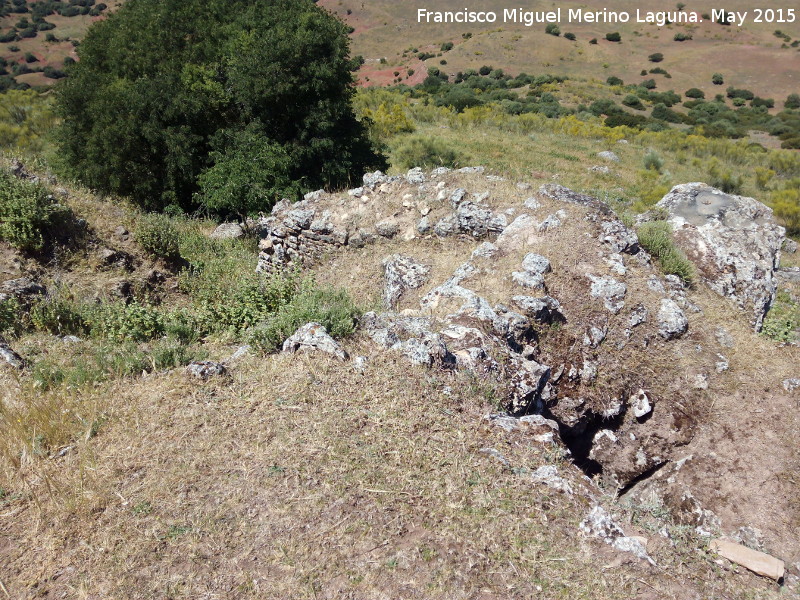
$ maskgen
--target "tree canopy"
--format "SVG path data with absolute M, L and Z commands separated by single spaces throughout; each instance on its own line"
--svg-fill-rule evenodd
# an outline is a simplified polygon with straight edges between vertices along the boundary
M 385 160 L 368 137 L 366 126 L 356 119 L 350 103 L 354 92 L 346 25 L 310 0 L 130 0 L 106 20 L 93 25 L 79 48 L 79 61 L 69 68 L 69 77 L 58 88 L 57 103 L 63 122 L 58 135 L 64 171 L 96 190 L 128 196 L 150 210 L 175 205 L 188 209 L 203 203 L 218 212 L 242 213 L 269 208 L 280 196 L 294 197 L 303 190 L 343 186 L 369 169 L 385 167 Z

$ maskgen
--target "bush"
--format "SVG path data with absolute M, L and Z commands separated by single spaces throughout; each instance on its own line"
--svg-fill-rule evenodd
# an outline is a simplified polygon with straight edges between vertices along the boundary
M 689 98 L 700 99 L 704 99 L 705 95 L 703 91 L 697 88 L 691 88 L 685 92 L 685 96 Z
M 30 322 L 35 329 L 58 335 L 82 335 L 88 333 L 88 325 L 84 317 L 84 312 L 73 296 L 64 289 L 52 296 L 39 301 L 32 306 L 30 312 Z
M 57 203 L 44 186 L 17 178 L 3 170 L 0 174 L 0 238 L 18 249 L 26 251 L 42 251 L 48 245 L 62 237 L 66 231 L 71 230 L 74 219 L 70 209 Z
M 685 41 L 692 40 L 692 35 L 683 32 L 679 32 L 674 35 L 674 41 L 682 42 Z
M 618 32 L 615 32 L 611 33 L 607 33 L 605 37 L 605 39 L 611 42 L 621 42 L 621 34 Z
M 341 338 L 353 333 L 360 312 L 346 291 L 330 288 L 316 289 L 311 282 L 306 282 L 296 296 L 289 302 L 278 309 L 277 313 L 267 319 L 259 325 L 251 330 L 248 337 L 249 343 L 265 352 L 271 352 L 280 348 L 284 341 L 300 327 L 310 322 L 316 322 L 322 324 L 333 338 Z
M 645 110 L 645 106 L 642 104 L 641 99 L 637 96 L 630 94 L 623 98 L 622 103 L 624 105 L 633 108 L 637 110 Z
M 712 187 L 716 187 L 726 193 L 736 194 L 740 193 L 743 183 L 743 179 L 741 175 L 734 175 L 730 170 L 723 168 L 718 160 L 714 159 L 709 168 L 709 183 Z
M 609 76 L 606 81 L 608 85 L 615 86 L 620 86 L 624 85 L 624 81 L 621 78 L 613 76 Z
M 564 34 L 565 39 L 567 39 L 571 41 L 575 41 L 576 40 L 576 36 L 574 33 L 568 32 Z
M 663 160 L 655 151 L 651 150 L 645 156 L 643 161 L 645 169 L 652 170 L 657 172 L 661 172 L 664 164 Z
M 0 299 L 0 334 L 10 334 L 15 335 L 19 333 L 22 327 L 20 315 L 22 309 L 19 302 L 16 298 L 10 297 L 5 299 Z
M 654 89 L 658 86 L 657 85 L 654 79 L 650 79 L 642 81 L 640 85 L 646 89 L 650 90 Z
M 460 154 L 440 140 L 427 137 L 415 136 L 409 138 L 394 151 L 394 161 L 398 167 L 405 169 L 416 167 L 421 167 L 430 169 L 442 166 L 454 168 L 461 162 Z
M 118 341 L 130 340 L 135 341 L 143 341 L 164 335 L 164 319 L 162 314 L 154 307 L 136 302 L 128 304 L 121 302 L 110 302 L 97 305 L 88 310 L 85 319 L 93 336 Z
M 555 36 L 559 36 L 561 32 L 559 27 L 556 23 L 551 23 L 547 25 L 545 29 L 545 33 Z
M 154 213 L 142 216 L 137 223 L 135 230 L 135 238 L 144 250 L 157 257 L 172 260 L 180 258 L 179 233 L 168 216 Z
M 657 63 L 663 61 L 664 57 L 662 53 L 654 53 L 650 55 L 649 55 L 648 59 L 652 62 Z
M 70 68 L 70 76 L 57 90 L 57 105 L 63 121 L 58 137 L 63 172 L 102 192 L 130 196 L 150 211 L 174 204 L 192 210 L 200 197 L 199 175 L 212 168 L 222 177 L 226 168 L 234 168 L 236 177 L 253 176 L 252 184 L 273 195 L 269 202 L 279 199 L 279 187 L 269 184 L 287 177 L 302 190 L 343 187 L 373 168 L 386 168 L 385 160 L 369 137 L 367 124 L 357 121 L 351 106 L 354 90 L 346 25 L 312 1 L 280 0 L 254 3 L 246 0 L 189 0 L 182 2 L 143 0 L 124 4 L 110 18 L 93 24 L 79 48 L 80 60 Z M 264 139 L 256 154 L 267 148 L 281 171 L 265 175 L 239 169 L 237 158 L 247 152 L 240 142 L 257 134 Z
M 714 73 L 712 76 L 712 83 L 715 85 L 723 85 L 724 83 L 724 79 L 721 73 Z
M 726 89 L 726 93 L 727 97 L 732 99 L 739 98 L 746 100 L 753 100 L 755 97 L 754 93 L 749 90 L 745 89 L 737 89 L 731 86 Z
M 800 108 L 800 94 L 790 94 L 787 98 L 784 103 L 784 109 L 796 109 Z
M 269 209 L 277 198 L 285 197 L 292 198 L 298 197 L 302 188 L 299 182 L 292 180 L 292 157 L 285 147 L 264 137 L 253 127 L 233 134 L 234 139 L 230 140 L 225 151 L 212 153 L 213 166 L 201 173 L 198 178 L 200 189 L 199 202 L 216 214 L 224 216 L 236 213 L 243 222 L 247 216 Z
M 686 283 L 691 283 L 694 276 L 694 269 L 692 264 L 681 250 L 676 246 L 672 237 L 672 226 L 666 221 L 657 220 L 645 223 L 637 229 L 640 245 L 657 260 L 662 271 L 666 274 L 673 274 L 679 277 Z
M 589 42 L 590 45 L 597 45 L 598 43 L 598 39 L 596 38 L 591 38 Z
M 453 49 L 455 47 L 454 46 L 453 42 L 446 42 L 441 45 L 440 50 L 443 52 L 449 51 Z

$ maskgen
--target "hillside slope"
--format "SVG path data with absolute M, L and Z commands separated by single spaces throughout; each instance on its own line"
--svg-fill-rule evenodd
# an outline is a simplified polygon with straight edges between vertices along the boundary
M 712 96 L 716 91 L 710 76 L 716 72 L 723 74 L 727 85 L 754 90 L 760 96 L 782 99 L 800 88 L 797 68 L 800 55 L 795 41 L 800 38 L 799 23 L 754 23 L 753 5 L 743 2 L 730 2 L 724 8 L 730 11 L 751 11 L 743 27 L 721 25 L 708 19 L 699 24 L 658 25 L 642 23 L 565 23 L 565 16 L 559 25 L 562 35 L 557 37 L 545 33 L 545 22 L 530 27 L 520 24 L 498 22 L 493 24 L 417 23 L 417 9 L 422 8 L 439 11 L 464 11 L 464 3 L 453 0 L 440 0 L 433 4 L 416 1 L 395 3 L 378 0 L 323 0 L 320 4 L 339 14 L 353 29 L 353 51 L 367 59 L 361 74 L 377 84 L 392 83 L 394 71 L 416 70 L 407 82 L 412 85 L 421 82 L 428 67 L 437 67 L 451 74 L 488 65 L 516 74 L 522 72 L 531 74 L 552 73 L 579 78 L 604 80 L 612 75 L 631 83 L 645 78 L 639 72 L 656 66 L 647 59 L 652 53 L 663 53 L 664 59 L 656 65 L 671 73 L 672 79 L 659 79 L 659 86 L 681 92 L 692 87 L 699 87 Z M 597 0 L 585 2 L 529 2 L 520 7 L 527 11 L 547 12 L 561 6 L 564 16 L 570 9 L 626 11 L 635 16 L 637 10 L 675 10 L 673 6 L 650 6 L 629 0 L 614 3 L 612 8 Z M 721 7 L 707 2 L 687 3 L 684 11 L 697 13 L 699 17 Z M 474 10 L 494 10 L 502 14 L 502 8 L 518 7 L 486 4 L 469 6 Z M 606 41 L 605 34 L 620 31 L 623 40 L 619 43 Z M 679 31 L 693 37 L 685 42 L 673 41 Z M 793 8 L 792 2 L 778 2 L 770 8 Z M 441 44 L 452 42 L 454 47 L 440 56 Z M 419 52 L 433 54 L 422 62 L 417 57 Z M 564 33 L 575 33 L 575 42 L 564 38 Z M 789 39 L 775 36 L 776 30 Z M 599 40 L 596 45 L 589 43 L 591 39 Z
M 797 592 L 798 454 L 797 391 L 787 391 L 781 382 L 797 376 L 797 346 L 782 346 L 753 332 L 750 315 L 698 282 L 687 288 L 664 276 L 627 227 L 601 202 L 552 185 L 537 189 L 469 168 L 388 178 L 373 174 L 353 193 L 316 193 L 298 205 L 281 205 L 259 227 L 262 272 L 292 260 L 318 282 L 344 288 L 364 311 L 357 334 L 343 341 L 346 361 L 321 353 L 236 353 L 239 338 L 216 334 L 200 340 L 206 357 L 226 364 L 227 375 L 196 380 L 180 368 L 153 368 L 92 383 L 44 383 L 35 362 L 94 350 L 94 334 L 77 341 L 39 331 L 13 339 L 13 347 L 34 365 L 30 372 L 3 368 L 3 463 L 0 582 L 11 597 L 191 598 L 637 598 L 776 597 Z M 115 273 L 135 282 L 155 268 L 166 275 L 151 292 L 132 286 L 141 303 L 149 295 L 164 311 L 193 301 L 176 266 L 153 260 L 117 224 L 137 230 L 135 214 L 80 191 L 68 191 L 65 202 L 87 219 L 95 241 L 66 261 L 40 264 L 6 248 L 3 279 L 31 276 L 53 288 L 53 278 L 100 300 L 118 288 L 88 285 Z M 220 259 L 232 278 L 246 279 L 256 266 L 257 252 L 251 240 L 207 241 L 208 223 L 182 249 L 198 277 Z M 710 538 L 731 536 L 786 561 L 782 588 L 722 559 L 708 549 Z M 28 438 L 9 436 L 15 417 L 61 424 L 70 435 L 58 443 L 50 430 L 29 431 Z M 683 308 L 687 330 L 664 336 L 663 302 Z M 129 253 L 133 268 L 99 266 L 94 259 L 104 246 Z M 611 293 L 596 281 L 624 283 L 625 294 Z M 544 294 L 558 303 L 528 304 Z M 650 409 L 636 405 L 643 389 Z M 606 511 L 621 529 L 599 518 Z

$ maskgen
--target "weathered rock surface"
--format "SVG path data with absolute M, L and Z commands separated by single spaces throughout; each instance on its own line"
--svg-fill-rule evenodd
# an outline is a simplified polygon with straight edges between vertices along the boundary
M 626 536 L 623 530 L 601 506 L 595 506 L 580 525 L 580 529 L 585 535 L 598 538 L 620 551 L 627 552 L 654 565 L 655 563 L 639 540 Z
M 717 293 L 730 299 L 749 314 L 750 322 L 757 331 L 761 328 L 764 317 L 776 296 L 776 281 L 775 272 L 778 267 L 785 230 L 774 222 L 771 209 L 752 198 L 726 194 L 703 183 L 692 183 L 675 186 L 656 206 L 668 212 L 676 242 L 695 265 L 702 280 Z
M 408 256 L 396 254 L 383 259 L 384 275 L 384 291 L 383 296 L 384 306 L 389 309 L 395 308 L 405 290 L 419 288 L 426 282 L 430 271 L 429 267 Z
M 239 223 L 220 223 L 210 235 L 209 237 L 213 239 L 237 239 L 245 236 L 245 231 Z
M 682 336 L 688 329 L 688 320 L 680 307 L 675 301 L 666 298 L 661 300 L 660 308 L 657 315 L 659 327 L 659 334 L 665 339 L 673 339 Z
M 211 361 L 192 361 L 185 369 L 187 375 L 203 380 L 207 380 L 213 377 L 223 375 L 228 371 L 222 363 Z
M 291 336 L 285 341 L 282 347 L 283 352 L 314 352 L 316 351 L 326 353 L 342 360 L 346 360 L 348 356 L 347 352 L 328 333 L 325 327 L 319 323 L 311 322 L 301 327 Z
M 32 297 L 46 294 L 46 288 L 42 285 L 26 277 L 14 279 L 5 281 L 0 286 L 0 295 L 5 295 L 5 297 L 13 297 L 22 300 L 30 300 Z
M 20 370 L 24 369 L 26 365 L 26 361 L 17 353 L 12 349 L 6 341 L 0 338 L 0 359 L 15 369 Z

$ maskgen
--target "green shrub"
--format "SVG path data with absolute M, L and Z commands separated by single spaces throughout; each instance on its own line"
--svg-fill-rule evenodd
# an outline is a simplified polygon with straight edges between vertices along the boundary
M 654 53 L 650 55 L 649 55 L 648 59 L 652 62 L 657 63 L 663 61 L 664 57 L 662 53 Z
M 4 300 L 0 300 L 0 334 L 18 334 L 21 329 L 22 325 L 20 320 L 21 306 L 16 298 L 11 297 Z
M 714 159 L 709 168 L 709 183 L 711 186 L 719 189 L 726 193 L 740 194 L 743 183 L 743 177 L 740 175 L 736 175 L 730 170 L 722 167 L 718 160 Z
M 697 88 L 691 88 L 685 92 L 685 96 L 689 98 L 700 99 L 705 99 L 705 93 L 701 90 Z
M 608 85 L 615 86 L 620 86 L 624 85 L 624 81 L 620 78 L 615 76 L 611 76 L 607 78 L 606 82 Z
M 212 153 L 213 166 L 201 173 L 198 178 L 200 189 L 199 202 L 216 214 L 225 217 L 232 214 L 238 215 L 244 221 L 246 217 L 261 211 L 266 212 L 282 197 L 298 199 L 302 188 L 299 181 L 292 180 L 292 157 L 285 147 L 268 139 L 252 128 L 233 134 L 225 151 Z
M 664 164 L 663 160 L 655 151 L 651 150 L 645 156 L 643 161 L 645 169 L 652 170 L 657 172 L 661 172 Z
M 796 109 L 800 108 L 800 94 L 790 94 L 787 98 L 784 103 L 784 108 L 789 109 Z
M 680 32 L 679 32 L 674 35 L 674 41 L 682 42 L 685 41 L 692 40 L 692 35 L 688 33 Z
M 545 29 L 545 33 L 555 36 L 559 36 L 561 32 L 559 27 L 556 23 L 551 23 L 547 25 Z
M 180 258 L 180 236 L 176 228 L 169 216 L 152 213 L 143 216 L 137 221 L 134 234 L 136 240 L 144 250 L 157 257 L 172 260 Z
M 645 107 L 642 103 L 640 98 L 635 95 L 629 94 L 623 98 L 622 103 L 623 105 L 639 110 L 645 110 Z
M 722 74 L 718 73 L 714 73 L 712 76 L 712 83 L 715 85 L 723 85 L 724 83 L 724 78 Z
M 653 221 L 642 224 L 637 230 L 640 245 L 657 260 L 662 271 L 666 274 L 673 274 L 679 277 L 688 284 L 692 281 L 694 274 L 694 269 L 692 264 L 681 250 L 676 246 L 672 237 L 672 226 L 666 221 Z
M 568 32 L 564 34 L 565 39 L 567 39 L 571 41 L 575 41 L 576 40 L 576 36 L 575 34 L 571 32 Z
M 235 161 L 245 152 L 239 134 L 250 131 L 262 137 L 271 157 L 281 164 L 279 175 L 297 183 L 303 190 L 343 187 L 369 170 L 386 168 L 386 161 L 368 135 L 366 124 L 357 120 L 350 103 L 355 92 L 349 49 L 348 27 L 331 13 L 311 1 L 190 0 L 169 3 L 162 0 L 140 0 L 124 3 L 110 18 L 94 23 L 80 45 L 80 60 L 70 67 L 70 75 L 57 89 L 57 104 L 62 121 L 58 137 L 62 171 L 97 190 L 130 197 L 152 211 L 174 203 L 186 210 L 196 208 L 199 176 L 223 157 Z M 257 185 L 264 184 L 264 176 L 252 180 Z
M 778 342 L 787 343 L 797 342 L 800 338 L 800 304 L 794 302 L 789 294 L 785 292 L 779 292 L 777 296 L 776 301 L 763 321 L 762 334 Z
M 456 167 L 461 161 L 461 156 L 457 151 L 451 148 L 443 141 L 433 138 L 417 136 L 407 138 L 393 153 L 395 163 L 399 168 L 408 169 L 415 167 L 432 168 L 443 166 L 448 167 Z
M 136 302 L 128 304 L 121 302 L 107 302 L 92 307 L 87 312 L 84 317 L 94 337 L 120 341 L 144 341 L 163 335 L 165 330 L 164 317 L 157 308 Z
M 316 322 L 322 324 L 333 338 L 342 338 L 355 332 L 355 325 L 360 312 L 346 291 L 329 288 L 315 288 L 311 282 L 306 282 L 296 296 L 288 303 L 284 305 L 272 316 L 256 327 L 252 329 L 249 335 L 249 343 L 267 353 L 280 348 L 284 341 L 303 325 L 310 322 Z
M 82 308 L 66 290 L 61 290 L 53 296 L 39 301 L 32 306 L 30 312 L 30 323 L 36 329 L 58 335 L 81 335 L 88 332 L 88 325 L 85 320 Z
M 610 33 L 607 33 L 605 37 L 606 40 L 613 42 L 621 42 L 621 34 L 618 32 L 614 32 Z
M 18 249 L 28 251 L 41 251 L 57 239 L 61 239 L 66 231 L 72 229 L 73 215 L 70 209 L 55 202 L 44 186 L 19 179 L 3 170 L 0 174 L 0 238 Z
M 150 352 L 150 359 L 152 363 L 152 367 L 156 370 L 170 369 L 184 366 L 193 361 L 197 360 L 201 360 L 206 357 L 206 353 L 191 347 L 175 339 L 166 339 L 158 341 L 154 344 Z

